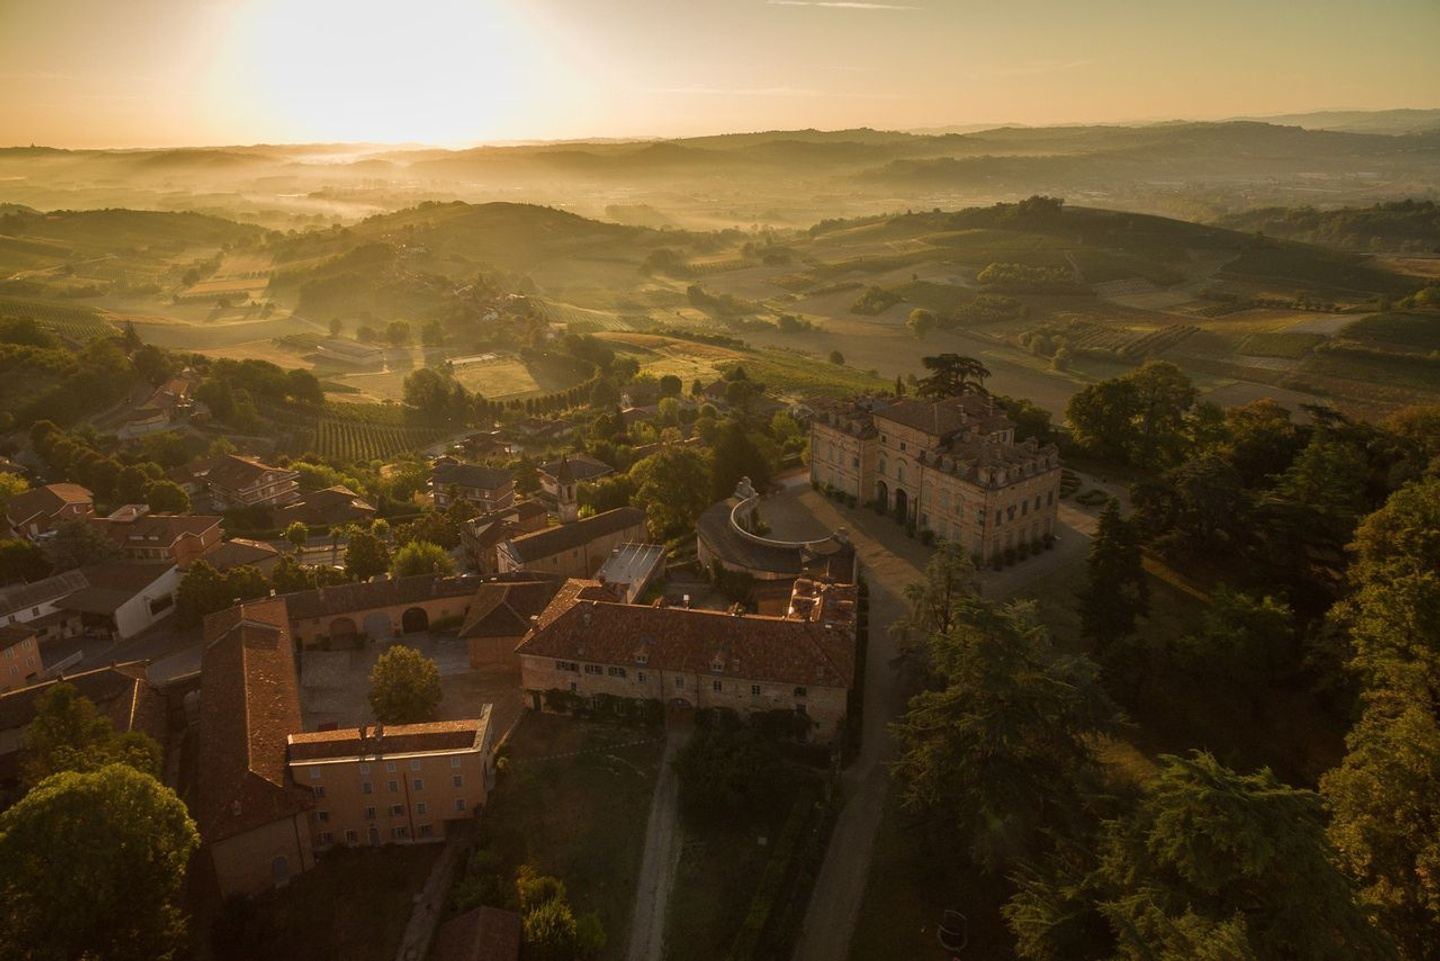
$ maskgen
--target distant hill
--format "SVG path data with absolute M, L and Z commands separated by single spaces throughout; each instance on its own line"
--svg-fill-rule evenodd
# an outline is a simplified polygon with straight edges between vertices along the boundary
M 1247 118 L 1267 123 L 1298 126 L 1310 129 L 1323 129 L 1358 133 L 1403 134 L 1440 130 L 1440 108 L 1425 109 L 1400 109 L 1365 111 L 1356 110 L 1342 111 L 1325 111 Z
M 1433 201 L 1406 201 L 1380 204 L 1366 208 L 1347 208 L 1324 211 L 1309 207 L 1267 207 L 1227 216 L 1219 221 L 1221 225 L 1235 229 L 1262 233 L 1271 236 L 1354 250 L 1380 250 L 1394 252 L 1440 253 L 1440 206 Z
M 259 227 L 204 214 L 120 209 L 39 212 L 13 204 L 0 209 L 0 235 L 30 240 L 42 240 L 66 245 L 80 252 L 111 252 L 122 249 L 155 247 L 177 249 L 194 246 L 214 246 L 258 237 L 265 232 Z

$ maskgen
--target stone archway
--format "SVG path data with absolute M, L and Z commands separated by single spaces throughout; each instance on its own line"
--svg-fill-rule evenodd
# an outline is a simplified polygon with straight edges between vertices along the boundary
M 876 501 L 885 509 L 889 509 L 889 504 L 888 487 L 885 481 L 881 480 L 876 483 Z
M 402 616 L 402 634 L 409 634 L 426 632 L 429 628 L 429 619 L 428 614 L 423 608 L 413 607 L 406 610 Z
M 897 517 L 903 521 L 908 519 L 908 493 L 902 488 L 897 488 L 894 495 L 894 510 Z
M 339 645 L 350 645 L 354 643 L 358 634 L 358 627 L 352 618 L 342 616 L 334 619 L 330 622 L 328 634 L 332 644 Z

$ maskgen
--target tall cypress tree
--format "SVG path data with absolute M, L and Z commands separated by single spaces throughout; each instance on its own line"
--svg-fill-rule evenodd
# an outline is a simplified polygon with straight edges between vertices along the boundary
M 1087 585 L 1081 595 L 1082 632 L 1102 649 L 1134 633 L 1137 619 L 1148 611 L 1148 592 L 1138 537 L 1133 523 L 1121 516 L 1118 502 L 1112 499 L 1101 514 L 1089 555 Z

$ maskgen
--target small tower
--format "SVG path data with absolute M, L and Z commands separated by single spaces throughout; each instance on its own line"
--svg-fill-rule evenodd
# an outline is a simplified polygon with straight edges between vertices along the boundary
M 567 457 L 563 456 L 556 472 L 558 515 L 561 523 L 570 523 L 578 520 L 578 508 L 577 485 L 573 472 L 569 466 Z

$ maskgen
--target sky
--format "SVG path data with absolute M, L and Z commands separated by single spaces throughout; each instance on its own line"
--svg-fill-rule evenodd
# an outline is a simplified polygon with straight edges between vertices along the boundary
M 511 140 L 670 136 L 802 127 L 907 129 L 978 123 L 1034 124 L 1225 118 L 1317 110 L 1440 106 L 1440 0 L 734 0 L 0 0 L 0 144 L 115 147 L 321 142 L 470 144 Z

